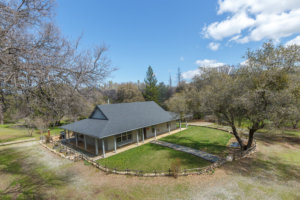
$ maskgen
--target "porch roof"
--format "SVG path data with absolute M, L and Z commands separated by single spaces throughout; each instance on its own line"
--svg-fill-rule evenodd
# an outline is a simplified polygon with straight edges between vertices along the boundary
M 150 101 L 148 102 L 138 102 L 130 103 L 112 104 L 98 105 L 93 112 L 94 114 L 96 109 L 98 109 L 105 115 L 105 119 L 99 119 L 93 118 L 92 114 L 90 118 L 82 120 L 66 125 L 65 125 L 60 128 L 69 130 L 87 135 L 98 138 L 104 138 L 110 136 L 115 135 L 126 132 L 167 122 L 179 119 L 178 116 L 166 111 L 154 102 Z

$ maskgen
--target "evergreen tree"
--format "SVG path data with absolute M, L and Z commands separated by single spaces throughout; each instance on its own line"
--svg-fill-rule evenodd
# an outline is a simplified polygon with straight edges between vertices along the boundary
M 180 67 L 178 67 L 177 76 L 177 83 L 178 85 L 176 86 L 180 87 L 182 80 L 182 75 Z
M 143 94 L 146 101 L 154 101 L 158 103 L 158 99 L 159 93 L 157 85 L 157 80 L 153 71 L 153 70 L 151 66 L 149 66 L 146 74 L 146 78 L 144 79 L 145 85 L 145 89 Z

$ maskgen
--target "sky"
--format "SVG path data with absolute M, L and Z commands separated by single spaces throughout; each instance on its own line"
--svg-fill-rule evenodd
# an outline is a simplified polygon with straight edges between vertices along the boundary
M 190 81 L 193 76 L 199 73 L 198 67 L 217 67 L 225 64 L 236 65 L 245 62 L 244 56 L 247 49 L 254 50 L 261 47 L 262 43 L 271 40 L 276 44 L 288 45 L 293 44 L 300 44 L 300 0 L 210 0 L 125 0 L 57 0 L 55 21 L 63 34 L 69 38 L 74 40 L 83 34 L 80 47 L 89 49 L 96 45 L 106 44 L 109 48 L 106 56 L 110 58 L 113 66 L 119 68 L 107 79 L 118 83 L 142 81 L 144 80 L 148 66 L 151 65 L 158 80 L 168 83 L 170 75 L 175 86 L 176 82 L 176 74 L 179 66 L 183 77 L 186 81 Z

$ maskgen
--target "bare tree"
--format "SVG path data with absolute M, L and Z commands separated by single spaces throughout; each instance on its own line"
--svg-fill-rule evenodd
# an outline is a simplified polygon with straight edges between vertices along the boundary
M 21 94 L 28 108 L 24 109 L 29 117 L 43 116 L 52 122 L 60 119 L 66 114 L 68 106 L 79 96 L 82 88 L 92 88 L 102 83 L 107 76 L 114 70 L 111 66 L 110 60 L 104 55 L 107 50 L 105 45 L 98 46 L 91 50 L 82 51 L 78 49 L 80 40 L 73 42 L 67 41 L 60 33 L 58 29 L 51 21 L 53 2 L 50 0 L 24 0 L 22 1 L 0 1 L 0 71 L 0 122 L 3 123 L 4 119 L 3 112 L 7 111 L 7 94 Z

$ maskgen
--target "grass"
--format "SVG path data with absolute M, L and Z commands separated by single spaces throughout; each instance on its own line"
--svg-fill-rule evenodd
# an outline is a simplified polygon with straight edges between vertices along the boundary
M 13 128 L 7 127 L 0 127 L 0 143 L 13 141 L 18 140 L 20 140 L 34 138 L 29 136 L 27 131 L 26 130 L 26 129 Z
M 153 144 L 148 143 L 148 144 L 143 145 L 126 151 L 110 157 L 103 159 L 97 160 L 100 164 L 108 167 L 113 169 L 115 168 L 121 170 L 132 169 L 137 170 L 141 170 L 145 172 L 153 172 L 154 170 L 161 171 L 168 171 L 172 164 L 176 159 L 180 159 L 181 163 L 181 169 L 193 168 L 197 168 L 206 166 L 210 164 L 210 162 L 195 156 L 168 148 Z
M 152 199 L 255 199 L 277 199 L 296 200 L 300 199 L 300 142 L 292 142 L 284 138 L 286 134 L 278 133 L 278 138 L 274 139 L 274 134 L 263 134 L 264 138 L 256 136 L 258 148 L 256 153 L 248 158 L 228 163 L 217 169 L 213 175 L 207 175 L 180 177 L 177 179 L 166 177 L 147 178 L 107 174 L 90 165 L 85 165 L 83 161 L 75 162 L 71 162 L 55 155 L 45 149 L 36 143 L 25 143 L 0 147 L 0 199 L 97 199 L 122 199 L 127 200 Z M 300 131 L 293 132 L 293 135 L 288 136 L 300 139 Z M 157 152 L 163 152 L 162 149 Z M 150 161 L 144 161 L 150 163 Z
M 38 130 L 34 130 L 32 136 L 30 136 L 26 128 L 24 127 L 18 126 L 15 124 L 3 124 L 5 125 L 0 125 L 0 143 L 9 142 L 13 141 L 29 139 L 34 138 L 39 139 L 40 135 L 40 131 Z M 62 130 L 63 129 L 61 129 L 57 127 L 51 127 L 50 129 L 51 135 L 59 135 Z M 44 132 L 43 135 L 47 134 L 47 132 Z
M 226 148 L 226 146 L 232 135 L 226 132 L 209 128 L 193 126 L 191 126 L 187 129 L 177 133 L 160 139 L 162 141 L 168 142 L 185 146 L 204 151 L 214 154 L 222 156 L 226 155 L 227 146 Z
M 0 199 L 45 199 L 45 189 L 52 187 L 59 187 L 69 178 L 63 175 L 59 177 L 55 171 L 47 169 L 49 168 L 43 164 L 34 162 L 31 159 L 30 163 L 26 158 L 29 156 L 26 151 L 23 151 L 20 149 L 17 150 L 13 148 L 0 149 L 0 174 L 7 174 L 7 176 L 10 176 L 9 181 L 4 181 L 4 184 L 0 184 Z

